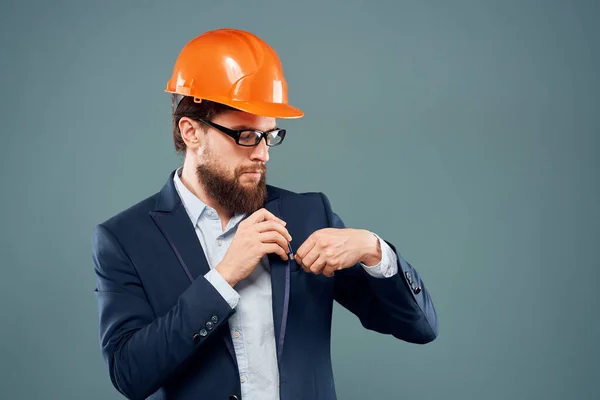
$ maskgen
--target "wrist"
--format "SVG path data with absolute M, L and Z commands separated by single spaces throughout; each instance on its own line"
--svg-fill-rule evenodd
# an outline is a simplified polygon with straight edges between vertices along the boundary
M 365 239 L 364 243 L 366 244 L 365 249 L 361 257 L 360 262 L 368 266 L 374 266 L 381 262 L 382 258 L 382 251 L 380 243 L 378 237 L 369 231 L 364 230 L 363 232 Z
M 217 271 L 230 286 L 233 287 L 237 284 L 239 280 L 235 278 L 234 274 L 231 273 L 231 269 L 227 267 L 228 266 L 220 262 L 215 268 Z

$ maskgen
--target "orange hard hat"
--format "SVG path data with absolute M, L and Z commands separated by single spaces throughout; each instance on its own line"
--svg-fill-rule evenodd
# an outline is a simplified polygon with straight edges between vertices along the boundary
M 254 34 L 236 29 L 220 29 L 207 32 L 193 39 L 183 47 L 176 61 L 171 78 L 167 84 L 166 92 L 193 97 L 195 102 L 200 102 L 204 99 L 223 104 L 253 114 L 278 118 L 301 118 L 304 114 L 300 109 L 288 104 L 288 91 L 280 59 L 274 50 L 265 42 Z

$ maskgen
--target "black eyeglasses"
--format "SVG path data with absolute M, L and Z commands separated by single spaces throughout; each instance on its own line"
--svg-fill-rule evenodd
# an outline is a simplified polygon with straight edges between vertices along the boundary
M 252 147 L 258 145 L 264 136 L 267 146 L 272 147 L 279 145 L 283 142 L 286 133 L 286 129 L 276 129 L 271 131 L 265 132 L 257 130 L 243 129 L 245 130 L 233 130 L 222 126 L 207 120 L 199 119 L 198 121 L 202 122 L 231 137 L 235 140 L 237 145 L 248 147 Z

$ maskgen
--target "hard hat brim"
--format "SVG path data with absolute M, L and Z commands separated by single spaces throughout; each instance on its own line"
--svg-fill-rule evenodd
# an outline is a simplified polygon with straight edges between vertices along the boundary
M 294 106 L 284 103 L 258 102 L 257 101 L 249 102 L 208 96 L 203 99 L 230 106 L 235 109 L 252 114 L 262 116 L 285 119 L 292 119 L 304 117 L 304 112 L 300 109 Z M 179 93 L 174 90 L 167 88 L 165 92 L 173 94 L 179 94 L 180 98 L 173 105 L 173 112 L 181 100 L 185 95 Z M 198 100 L 202 98 L 191 96 Z
M 252 103 L 240 101 L 232 100 L 225 103 L 228 105 L 239 110 L 256 115 L 276 118 L 289 119 L 300 118 L 304 116 L 304 112 L 300 109 L 291 105 L 282 103 L 252 102 Z

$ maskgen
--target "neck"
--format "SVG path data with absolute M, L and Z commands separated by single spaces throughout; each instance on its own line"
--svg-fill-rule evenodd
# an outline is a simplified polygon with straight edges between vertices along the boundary
M 204 187 L 199 181 L 196 174 L 196 168 L 188 157 L 186 157 L 180 178 L 182 183 L 197 197 L 205 204 L 216 211 L 223 225 L 226 226 L 233 214 L 228 210 L 224 208 L 209 195 Z

